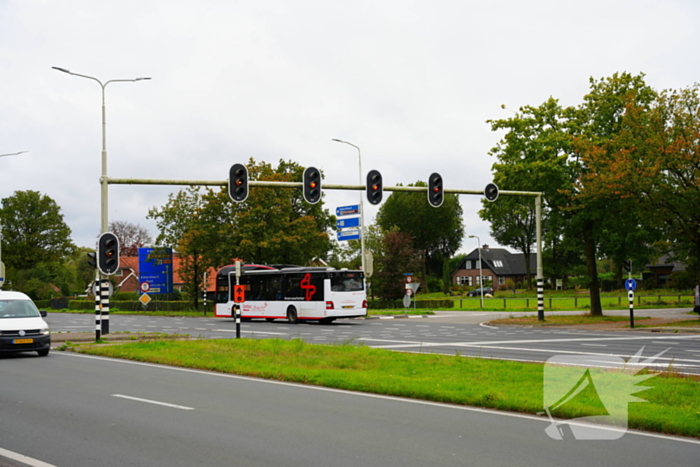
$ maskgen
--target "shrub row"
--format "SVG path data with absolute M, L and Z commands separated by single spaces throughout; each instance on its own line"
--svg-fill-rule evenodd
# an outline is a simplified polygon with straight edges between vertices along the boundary
M 181 301 L 151 301 L 145 308 L 139 301 L 133 301 L 109 300 L 110 311 L 192 311 L 192 306 L 190 303 Z M 94 310 L 95 306 L 94 300 L 70 300 L 67 308 L 74 310 Z
M 454 300 L 419 300 L 414 303 L 416 308 L 426 309 L 447 308 L 454 308 Z M 397 309 L 404 308 L 403 301 L 401 300 L 368 300 L 368 305 L 369 309 Z M 414 304 L 412 300 L 410 308 L 414 308 Z

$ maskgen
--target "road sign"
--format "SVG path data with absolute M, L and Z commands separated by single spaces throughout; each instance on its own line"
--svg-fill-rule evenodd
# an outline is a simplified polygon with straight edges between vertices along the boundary
M 150 296 L 149 295 L 144 293 L 144 294 L 141 295 L 138 300 L 140 301 L 143 307 L 146 307 L 151 300 L 152 300 Z
M 93 293 L 95 296 L 99 296 L 100 292 L 99 287 L 99 282 L 94 280 L 93 285 Z M 108 292 L 108 297 L 112 296 L 114 292 L 114 288 L 112 283 L 108 281 L 103 281 L 107 284 Z
M 348 215 L 357 214 L 361 211 L 359 205 L 348 205 L 350 206 L 345 206 L 336 208 L 336 215 L 339 216 L 344 216 Z
M 338 229 L 355 227 L 359 227 L 360 225 L 360 218 L 358 217 L 354 217 L 350 218 L 338 219 L 336 225 Z
M 149 284 L 148 294 L 155 294 L 172 293 L 172 278 L 173 272 L 172 253 L 172 249 L 168 248 L 139 248 L 139 281 L 142 285 L 145 281 Z
M 636 286 L 637 286 L 635 279 L 627 279 L 625 282 L 625 286 L 626 290 L 631 291 L 632 291 L 636 290 Z
M 140 285 L 140 289 L 143 293 L 147 293 L 150 289 L 150 283 L 148 282 L 142 282 Z
M 341 231 L 337 232 L 337 240 L 340 241 L 356 240 L 360 239 L 360 231 L 358 230 L 343 230 L 345 231 Z

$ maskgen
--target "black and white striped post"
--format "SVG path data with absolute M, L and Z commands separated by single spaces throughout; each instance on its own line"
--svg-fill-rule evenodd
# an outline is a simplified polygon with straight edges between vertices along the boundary
M 634 329 L 634 291 L 629 289 L 628 294 L 629 303 L 630 317 L 630 327 Z
M 96 273 L 96 277 L 93 288 L 93 292 L 95 297 L 95 338 L 97 342 L 100 339 L 101 335 L 101 284 L 99 276 L 99 273 Z
M 543 322 L 544 318 L 544 279 L 541 277 L 537 277 L 537 292 L 538 314 L 538 320 Z
M 106 335 L 109 334 L 109 294 L 109 280 L 103 280 L 100 282 L 101 310 L 101 327 L 102 335 Z
M 636 288 L 636 281 L 630 277 L 625 282 L 625 287 L 628 291 L 629 306 L 630 314 L 630 327 L 634 329 L 634 291 Z
M 203 293 L 202 299 L 203 297 L 203 314 L 207 315 L 206 314 L 207 298 L 207 274 L 205 271 L 203 278 L 202 295 Z

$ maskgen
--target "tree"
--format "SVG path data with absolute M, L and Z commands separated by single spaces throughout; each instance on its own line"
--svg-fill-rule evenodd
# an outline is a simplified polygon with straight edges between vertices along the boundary
M 493 130 L 504 128 L 510 130 L 492 153 L 502 162 L 493 167 L 514 184 L 519 180 L 533 185 L 530 190 L 544 192 L 548 205 L 549 240 L 563 245 L 565 251 L 579 251 L 585 259 L 590 285 L 591 315 L 602 315 L 597 269 L 597 259 L 600 244 L 607 241 L 609 250 L 613 251 L 610 240 L 631 229 L 638 229 L 641 216 L 625 216 L 634 206 L 629 200 L 618 195 L 604 197 L 595 178 L 600 171 L 593 156 L 610 161 L 617 152 L 628 147 L 620 136 L 624 129 L 626 110 L 631 102 L 641 108 L 648 108 L 656 93 L 644 83 L 643 75 L 633 76 L 625 73 L 598 80 L 590 79 L 591 89 L 579 107 L 561 108 L 556 100 L 551 98 L 539 107 L 525 107 L 513 118 L 491 122 Z M 625 243 L 616 250 L 617 255 L 622 256 L 631 245 Z M 503 220 L 504 213 L 495 216 Z
M 651 103 L 640 103 L 630 95 L 624 95 L 625 110 L 621 123 L 621 129 L 608 144 L 592 144 L 586 148 L 584 155 L 589 166 L 594 168 L 585 178 L 585 182 L 594 190 L 587 197 L 595 196 L 607 200 L 613 198 L 626 200 L 626 204 L 636 206 L 645 222 L 659 227 L 652 230 L 656 234 L 652 240 L 664 237 L 673 256 L 686 262 L 700 284 L 700 213 L 695 207 L 700 201 L 700 86 L 696 85 L 679 91 L 667 90 L 654 94 Z M 650 232 L 650 229 L 638 229 L 637 232 Z M 636 241 L 637 248 L 642 242 Z
M 120 255 L 125 256 L 134 257 L 138 256 L 138 250 L 153 242 L 152 238 L 147 229 L 139 225 L 124 221 L 113 221 L 109 223 L 109 231 L 115 234 L 119 242 L 120 250 Z
M 378 269 L 372 278 L 372 289 L 381 298 L 389 300 L 400 299 L 405 293 L 405 280 L 404 273 L 414 271 L 421 267 L 420 255 L 412 246 L 412 237 L 395 227 L 383 234 L 377 260 Z
M 505 137 L 488 153 L 499 160 L 493 166 L 495 181 L 502 190 L 543 192 L 543 229 L 544 239 L 551 256 L 549 272 L 554 278 L 566 276 L 568 272 L 561 258 L 566 248 L 561 245 L 564 240 L 563 232 L 565 224 L 561 210 L 566 201 L 559 190 L 570 185 L 571 175 L 566 163 L 573 151 L 571 118 L 576 110 L 562 107 L 556 99 L 551 97 L 538 107 L 525 106 L 512 118 L 497 120 L 489 120 L 493 131 L 507 130 Z M 533 265 L 529 262 L 536 235 L 535 203 L 531 197 L 502 196 L 495 202 L 482 201 L 483 208 L 479 213 L 481 218 L 491 223 L 491 234 L 500 244 L 514 248 L 524 254 L 528 279 L 532 276 Z M 531 281 L 527 280 L 527 287 L 531 288 Z
M 149 211 L 149 217 L 156 219 L 160 232 L 157 242 L 164 246 L 177 247 L 183 262 L 183 273 L 192 291 L 198 290 L 203 271 L 210 267 L 217 268 L 230 264 L 237 258 L 249 263 L 279 264 L 283 263 L 307 265 L 315 258 L 323 258 L 332 250 L 328 232 L 334 225 L 334 220 L 323 207 L 323 202 L 311 206 L 303 200 L 301 190 L 273 187 L 253 187 L 247 201 L 243 203 L 232 202 L 225 187 L 217 191 L 209 189 L 202 193 L 197 188 L 190 188 L 170 197 L 167 205 L 159 209 L 154 208 Z M 247 166 L 250 180 L 278 181 L 282 182 L 301 181 L 304 168 L 290 161 L 280 161 L 276 168 L 266 163 L 256 163 L 252 158 Z
M 446 194 L 442 207 L 436 208 L 429 205 L 424 192 L 406 192 L 398 191 L 392 193 L 381 207 L 377 215 L 377 223 L 385 233 L 395 228 L 412 238 L 412 244 L 422 257 L 422 276 L 427 289 L 427 279 L 429 274 L 442 278 L 443 262 L 452 257 L 460 246 L 464 235 L 464 229 L 462 219 L 462 209 L 456 194 Z M 418 182 L 413 186 L 422 187 L 427 186 L 424 182 Z
M 64 263 L 72 255 L 76 248 L 70 238 L 71 230 L 64 221 L 60 208 L 53 199 L 36 191 L 17 191 L 12 196 L 2 199 L 2 208 L 0 208 L 0 220 L 3 226 L 2 260 L 6 265 L 8 277 L 12 278 L 14 289 L 23 290 L 32 281 L 31 290 L 26 289 L 33 298 L 43 298 L 51 292 L 49 284 L 53 284 L 61 288 L 64 293 L 69 293 L 72 284 L 64 270 Z

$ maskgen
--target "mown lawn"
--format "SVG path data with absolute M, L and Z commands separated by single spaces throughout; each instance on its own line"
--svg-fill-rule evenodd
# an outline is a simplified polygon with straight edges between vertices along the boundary
M 288 341 L 276 339 L 228 339 L 224 340 L 155 341 L 104 346 L 86 345 L 75 347 L 77 351 L 90 354 L 292 382 L 381 394 L 535 414 L 543 411 L 543 364 L 514 362 L 432 354 L 401 353 L 369 348 L 349 342 L 339 345 L 316 345 L 297 340 Z M 649 402 L 629 404 L 629 428 L 696 437 L 700 437 L 700 378 L 675 376 L 672 372 L 648 380 L 643 386 L 652 387 L 638 395 Z M 556 411 L 555 416 L 565 418 L 588 416 L 600 410 L 600 401 L 581 396 L 572 400 Z M 610 376 L 614 386 L 629 384 L 629 375 L 621 372 Z

